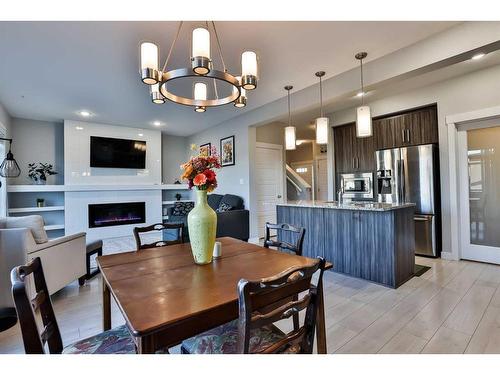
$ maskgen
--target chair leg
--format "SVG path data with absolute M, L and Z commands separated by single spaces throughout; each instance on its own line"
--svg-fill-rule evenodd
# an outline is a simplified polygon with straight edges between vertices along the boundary
M 293 323 L 294 331 L 297 332 L 300 328 L 299 316 L 297 312 L 296 314 L 293 315 Z M 298 295 L 294 295 L 292 298 L 293 302 L 298 301 Z
M 80 277 L 79 276 L 78 281 L 80 286 L 83 286 L 85 284 L 86 276 L 87 275 L 84 275 Z

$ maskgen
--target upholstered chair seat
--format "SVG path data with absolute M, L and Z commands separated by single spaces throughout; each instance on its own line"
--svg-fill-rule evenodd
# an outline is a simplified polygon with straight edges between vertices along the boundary
M 62 353 L 65 354 L 136 354 L 136 348 L 133 340 L 126 326 L 122 325 L 113 329 L 109 330 L 88 338 L 76 342 L 64 348 Z
M 238 330 L 238 320 L 234 320 L 230 322 L 183 341 L 181 351 L 186 354 L 234 354 L 237 352 Z M 249 353 L 258 353 L 285 337 L 285 334 L 274 325 L 272 324 L 258 329 L 251 330 L 251 337 L 249 343 Z

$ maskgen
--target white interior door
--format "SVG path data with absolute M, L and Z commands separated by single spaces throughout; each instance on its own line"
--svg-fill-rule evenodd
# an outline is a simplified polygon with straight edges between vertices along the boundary
M 327 161 L 326 156 L 325 158 L 317 159 L 317 174 L 316 172 L 317 180 L 317 186 L 316 199 L 319 200 L 324 201 L 328 200 L 328 180 Z
M 262 143 L 257 143 L 255 166 L 255 177 L 258 182 L 256 185 L 257 190 L 258 218 L 259 237 L 264 237 L 265 233 L 265 223 L 269 222 L 276 223 L 276 204 L 283 203 L 284 199 L 283 182 L 284 176 L 283 153 L 282 146 Z
M 459 129 L 458 134 L 459 176 L 460 181 L 461 247 L 462 258 L 472 260 L 500 264 L 500 131 L 500 120 L 498 126 L 486 127 L 478 127 L 473 124 L 469 125 L 464 129 Z

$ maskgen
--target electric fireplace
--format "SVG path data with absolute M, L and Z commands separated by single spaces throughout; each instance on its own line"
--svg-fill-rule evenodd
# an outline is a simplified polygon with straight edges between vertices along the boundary
M 90 204 L 89 203 L 88 208 L 89 228 L 96 228 L 112 226 L 134 224 L 141 223 L 145 223 L 146 216 L 145 213 L 145 202 L 127 202 L 125 203 Z

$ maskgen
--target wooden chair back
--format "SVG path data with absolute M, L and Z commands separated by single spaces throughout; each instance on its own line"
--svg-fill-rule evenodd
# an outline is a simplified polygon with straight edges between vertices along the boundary
M 36 257 L 26 265 L 18 266 L 11 271 L 12 294 L 17 312 L 20 325 L 26 354 L 45 354 L 45 344 L 48 344 L 48 349 L 51 354 L 60 354 L 63 349 L 63 343 L 47 287 L 40 258 Z M 28 276 L 33 275 L 36 294 L 32 301 L 28 296 L 26 285 Z M 39 309 L 40 311 L 43 328 L 41 332 L 39 332 L 34 311 Z
M 266 231 L 265 236 L 264 247 L 268 248 L 270 247 L 275 247 L 281 250 L 290 251 L 300 256 L 302 255 L 302 250 L 305 233 L 305 228 L 299 227 L 284 223 L 280 224 L 273 224 L 266 222 Z M 292 240 L 288 242 L 282 239 L 276 240 L 271 239 L 271 230 L 277 230 L 278 238 L 281 237 L 289 238 Z M 293 241 L 294 237 L 296 239 Z
M 306 267 L 297 267 L 289 269 L 273 277 L 257 281 L 240 280 L 238 284 L 239 310 L 238 333 L 238 353 L 249 353 L 250 331 L 297 315 L 301 310 L 306 310 L 304 322 L 302 326 L 285 335 L 281 340 L 264 349 L 261 353 L 282 353 L 286 352 L 297 353 L 312 353 L 318 306 L 322 285 L 322 279 L 326 261 L 322 258 L 318 258 L 314 265 Z M 259 312 L 267 305 L 278 299 L 288 299 L 287 303 L 281 305 L 265 313 Z M 318 271 L 318 278 L 314 286 L 311 282 L 312 276 Z M 302 297 L 290 301 L 290 297 L 306 292 Z
M 135 227 L 133 231 L 136 243 L 136 247 L 137 251 L 144 249 L 183 243 L 184 229 L 184 223 L 159 223 L 144 227 Z M 165 230 L 168 229 L 177 229 L 177 240 L 162 240 L 151 243 L 145 244 L 141 243 L 140 233 Z

